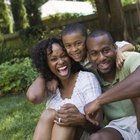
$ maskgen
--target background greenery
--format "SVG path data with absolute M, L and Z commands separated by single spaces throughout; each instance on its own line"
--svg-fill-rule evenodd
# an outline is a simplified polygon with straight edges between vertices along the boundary
M 21 95 L 20 96 L 16 95 L 18 96 L 7 96 L 3 98 L 0 99 L 0 140 L 31 140 L 32 138 L 33 133 L 39 119 L 39 117 L 42 111 L 44 110 L 45 106 L 45 102 L 39 105 L 34 105 L 28 102 L 25 96 Z

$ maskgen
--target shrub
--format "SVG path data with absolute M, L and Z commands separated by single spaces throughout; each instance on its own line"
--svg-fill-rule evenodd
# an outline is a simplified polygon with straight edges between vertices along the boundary
M 0 65 L 0 95 L 5 94 L 15 94 L 24 93 L 27 89 L 28 87 L 31 83 L 36 77 L 37 76 L 37 72 L 35 70 L 32 66 L 31 64 L 31 60 L 29 58 L 19 59 L 16 58 L 8 62 L 6 62 Z

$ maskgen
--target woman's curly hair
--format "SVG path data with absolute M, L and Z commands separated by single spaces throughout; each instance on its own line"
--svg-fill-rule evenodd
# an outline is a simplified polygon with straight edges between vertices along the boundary
M 47 49 L 51 54 L 52 52 L 52 44 L 56 43 L 60 45 L 62 47 L 63 51 L 67 53 L 61 40 L 56 38 L 48 38 L 50 39 L 45 39 L 41 41 L 32 48 L 31 54 L 31 58 L 33 63 L 40 74 L 45 78 L 46 82 L 49 81 L 53 80 L 54 79 L 58 80 L 60 84 L 60 81 L 56 75 L 52 73 L 49 67 L 47 61 L 48 63 L 47 58 Z M 83 70 L 82 66 L 77 62 L 76 62 L 70 58 L 71 62 L 71 72 L 73 73 L 80 72 L 78 71 Z

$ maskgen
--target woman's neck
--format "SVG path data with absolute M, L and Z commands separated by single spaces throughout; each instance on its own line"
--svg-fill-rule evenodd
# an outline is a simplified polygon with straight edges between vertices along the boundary
M 78 75 L 78 71 L 77 73 L 71 74 L 69 78 L 65 80 L 63 80 L 61 81 L 62 87 L 60 89 L 61 94 L 62 98 L 71 98 L 72 94 L 73 94 L 73 90 L 75 86 L 76 80 Z

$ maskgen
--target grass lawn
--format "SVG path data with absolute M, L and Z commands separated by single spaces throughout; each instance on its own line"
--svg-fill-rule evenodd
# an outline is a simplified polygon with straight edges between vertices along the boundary
M 24 95 L 19 95 L 15 96 L 9 96 L 1 97 L 0 100 L 0 140 L 31 140 L 32 138 L 33 133 L 40 115 L 43 110 L 45 107 L 45 102 L 39 105 L 36 105 L 29 103 Z

